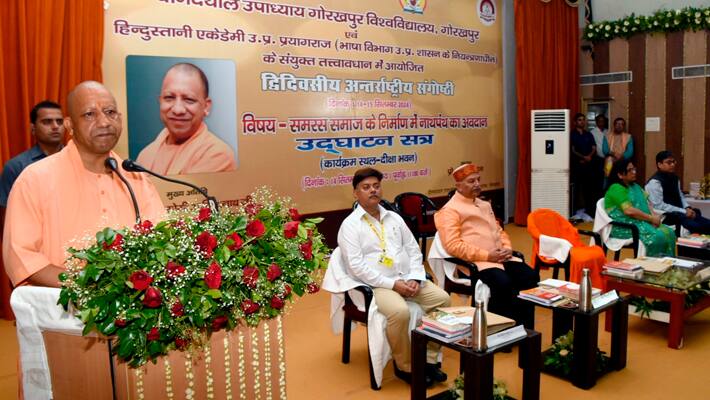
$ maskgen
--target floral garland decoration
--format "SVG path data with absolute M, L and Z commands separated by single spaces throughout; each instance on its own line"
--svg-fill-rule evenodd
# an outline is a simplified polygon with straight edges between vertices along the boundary
M 640 33 L 663 33 L 692 30 L 693 31 L 710 30 L 710 7 L 701 8 L 687 7 L 682 9 L 670 10 L 660 10 L 649 16 L 637 16 L 633 14 L 615 21 L 603 21 L 596 23 L 591 23 L 586 26 L 583 35 L 583 39 L 593 42 L 609 41 L 616 38 L 627 38 Z
M 212 333 L 224 329 L 230 331 L 240 326 L 256 327 L 262 321 L 280 316 L 288 302 L 307 293 L 317 293 L 322 270 L 326 269 L 328 249 L 316 226 L 323 218 L 303 219 L 287 198 L 278 198 L 266 188 L 261 188 L 248 197 L 240 206 L 215 213 L 208 208 L 190 208 L 173 212 L 164 220 L 155 225 L 147 220 L 131 229 L 116 230 L 107 228 L 97 233 L 95 241 L 84 248 L 70 248 L 66 271 L 59 276 L 62 286 L 59 302 L 67 311 L 71 305 L 85 325 L 83 334 L 95 331 L 114 340 L 115 355 L 135 368 L 175 350 L 190 352 L 206 346 Z

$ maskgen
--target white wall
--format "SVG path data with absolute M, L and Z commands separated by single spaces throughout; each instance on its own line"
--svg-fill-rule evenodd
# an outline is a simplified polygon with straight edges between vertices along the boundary
M 689 6 L 694 7 L 710 7 L 710 0 L 592 0 L 592 6 L 593 20 L 596 22 L 604 20 L 614 20 L 622 18 L 634 13 L 637 15 L 650 15 L 660 9 L 681 9 Z

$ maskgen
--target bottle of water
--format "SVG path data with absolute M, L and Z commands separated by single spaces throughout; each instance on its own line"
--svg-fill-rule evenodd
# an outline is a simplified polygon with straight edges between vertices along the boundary
M 584 268 L 582 271 L 583 275 L 582 279 L 580 283 L 579 298 L 579 310 L 582 312 L 589 312 L 593 310 L 592 303 L 592 286 L 588 268 Z
M 476 301 L 472 324 L 472 347 L 474 351 L 482 352 L 487 350 L 487 323 L 485 310 L 483 301 Z

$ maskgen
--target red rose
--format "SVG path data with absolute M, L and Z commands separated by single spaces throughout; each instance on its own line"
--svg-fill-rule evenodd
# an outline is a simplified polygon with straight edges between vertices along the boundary
M 298 229 L 300 222 L 298 221 L 290 221 L 285 224 L 284 229 L 284 235 L 286 239 L 290 239 L 296 237 L 298 233 Z
M 262 205 L 253 203 L 250 203 L 245 206 L 245 211 L 249 216 L 253 216 L 257 214 L 263 207 Z
M 175 339 L 175 344 L 178 349 L 184 349 L 188 344 L 189 343 L 188 340 L 183 338 L 178 337 L 176 338 Z
M 141 270 L 132 273 L 129 278 L 129 280 L 132 284 L 135 290 L 144 290 L 149 287 L 153 280 L 153 278 L 145 271 Z
M 286 298 L 291 294 L 291 288 L 290 286 L 286 284 L 283 288 L 283 292 L 281 296 L 281 297 L 285 299 Z
M 219 289 L 222 279 L 222 271 L 220 266 L 216 262 L 212 262 L 209 267 L 205 270 L 204 279 L 205 282 L 210 289 Z
M 271 282 L 272 282 L 282 275 L 282 272 L 280 268 L 277 264 L 273 263 L 274 264 L 271 264 L 267 272 L 267 279 Z
M 311 229 L 307 229 L 307 236 L 309 239 L 312 238 L 313 234 L 313 231 Z
M 197 221 L 202 222 L 203 222 L 210 219 L 211 217 L 211 209 L 207 207 L 206 207 L 199 209 L 199 213 L 196 219 Z
M 242 282 L 251 288 L 255 288 L 259 277 L 259 271 L 256 267 L 248 266 L 243 269 Z
M 301 217 L 301 216 L 296 208 L 290 208 L 288 211 L 291 219 L 294 221 L 300 221 Z
M 118 252 L 122 251 L 123 237 L 123 235 L 119 233 L 115 233 L 114 240 L 110 243 L 104 242 L 102 246 L 104 250 L 113 250 Z
M 271 307 L 277 309 L 282 309 L 285 303 L 284 300 L 280 298 L 277 296 L 273 296 L 270 302 Z
M 143 305 L 149 308 L 156 308 L 160 306 L 162 301 L 162 297 L 160 291 L 156 288 L 152 287 L 148 287 L 145 292 L 145 295 L 142 302 Z
M 243 242 L 240 236 L 235 232 L 235 233 L 228 234 L 226 237 L 228 243 L 231 240 L 233 243 L 230 245 L 228 245 L 229 250 L 234 251 L 240 250 L 243 245 Z
M 142 223 L 134 225 L 134 230 L 137 232 L 144 234 L 150 233 L 152 231 L 153 225 L 151 221 L 150 220 L 146 220 L 142 222 Z
M 171 314 L 174 316 L 178 317 L 184 315 L 184 307 L 181 302 L 178 300 L 172 305 L 171 310 Z
M 256 303 L 250 299 L 246 299 L 241 303 L 241 307 L 242 309 L 246 315 L 252 314 L 258 311 L 259 309 L 259 304 Z
M 246 233 L 251 236 L 254 237 L 258 237 L 262 236 L 265 232 L 265 227 L 262 221 L 261 221 L 257 219 L 250 222 L 248 224 L 246 228 Z
M 127 326 L 127 321 L 124 319 L 117 319 L 114 321 L 114 325 L 119 328 L 123 328 L 123 327 Z
M 310 240 L 302 244 L 298 247 L 300 247 L 300 251 L 305 260 L 312 260 L 313 257 L 312 252 L 312 243 Z
M 147 339 L 148 341 L 152 341 L 159 340 L 160 338 L 160 333 L 158 329 L 159 328 L 153 327 L 147 335 Z
M 171 279 L 173 279 L 178 277 L 186 272 L 186 268 L 183 266 L 172 261 L 169 261 L 166 266 L 167 273 L 167 277 Z
M 212 321 L 211 326 L 212 330 L 214 331 L 218 331 L 223 328 L 227 325 L 228 319 L 227 317 L 222 315 L 223 316 L 218 316 Z
M 312 282 L 307 285 L 307 291 L 312 294 L 318 292 L 320 289 L 319 285 L 313 282 Z
M 210 257 L 213 255 L 213 251 L 217 246 L 217 238 L 213 235 L 207 231 L 203 231 L 196 239 L 196 244 L 201 251 L 205 252 L 208 257 Z

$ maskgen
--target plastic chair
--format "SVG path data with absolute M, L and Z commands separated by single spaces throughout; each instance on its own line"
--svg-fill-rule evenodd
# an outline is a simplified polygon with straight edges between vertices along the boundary
M 404 192 L 395 197 L 394 202 L 401 215 L 411 230 L 417 241 L 421 241 L 421 247 L 423 259 L 426 259 L 426 251 L 427 239 L 436 235 L 436 227 L 434 221 L 433 215 L 437 208 L 431 199 L 424 194 L 413 192 Z
M 598 286 L 602 283 L 601 276 L 597 276 L 606 260 L 605 250 L 596 244 L 603 244 L 600 235 L 594 232 L 575 228 L 569 221 L 553 210 L 541 208 L 529 213 L 527 220 L 527 229 L 533 240 L 533 250 L 532 265 L 538 273 L 541 267 L 553 267 L 553 278 L 558 279 L 559 269 L 564 269 L 565 280 L 570 281 L 570 275 L 573 281 L 579 280 L 581 276 L 581 269 L 585 267 L 592 269 L 592 277 Z M 561 262 L 556 259 L 540 255 L 540 235 L 566 240 L 571 246 L 565 260 Z M 581 240 L 580 235 L 588 236 L 593 238 L 595 245 L 591 246 L 585 245 Z
M 350 326 L 353 320 L 367 326 L 369 308 L 374 295 L 372 289 L 366 285 L 361 285 L 352 289 L 358 291 L 363 294 L 365 305 L 365 309 L 361 310 L 356 306 L 348 292 L 344 292 L 345 302 L 343 307 L 344 315 L 344 322 L 342 350 L 342 356 L 341 360 L 343 364 L 348 364 L 350 360 L 350 353 L 351 331 Z M 368 360 L 371 388 L 374 390 L 380 390 L 380 386 L 377 383 L 375 378 L 371 355 L 369 349 L 368 343 Z M 369 344 L 369 335 L 368 342 Z

